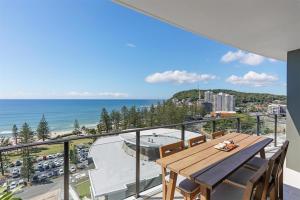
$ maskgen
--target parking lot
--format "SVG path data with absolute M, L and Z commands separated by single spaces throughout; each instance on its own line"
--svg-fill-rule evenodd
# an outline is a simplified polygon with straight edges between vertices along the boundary
M 34 174 L 32 175 L 31 182 L 32 185 L 36 185 L 48 183 L 51 183 L 52 179 L 62 176 L 64 173 L 64 168 L 63 170 L 64 162 L 63 153 L 55 153 L 57 154 L 46 155 L 36 158 L 34 165 Z M 70 173 L 74 173 L 77 171 L 87 168 L 88 164 L 88 160 L 87 158 L 89 148 L 84 145 L 78 145 L 74 147 L 75 158 L 70 165 L 69 169 Z M 7 170 L 11 176 L 8 180 L 8 184 L 7 186 L 10 190 L 15 188 L 19 185 L 23 185 L 27 180 L 23 179 L 20 174 L 22 165 L 21 161 L 17 160 L 15 163 L 11 163 Z

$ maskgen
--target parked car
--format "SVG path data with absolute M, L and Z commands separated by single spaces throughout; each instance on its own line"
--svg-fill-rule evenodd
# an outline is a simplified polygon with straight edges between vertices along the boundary
M 53 170 L 53 176 L 59 176 L 59 168 L 58 170 L 57 168 Z
M 55 168 L 56 166 L 54 162 L 52 161 L 49 162 L 49 167 L 51 168 Z
M 15 164 L 15 166 L 21 166 L 22 164 L 23 163 L 19 160 L 17 160 Z
M 35 160 L 37 160 L 37 162 L 43 161 L 43 157 L 39 157 Z
M 49 178 L 53 177 L 54 175 L 53 171 L 50 171 L 49 174 L 48 172 L 46 176 Z
M 43 165 L 44 169 L 47 165 L 49 168 L 49 162 L 44 162 Z
M 19 169 L 18 168 L 14 168 L 12 171 L 12 178 L 15 178 L 19 177 L 20 173 L 19 174 Z
M 35 174 L 34 176 L 33 174 L 32 181 L 33 182 L 38 182 L 39 178 L 37 174 Z
M 73 173 L 77 170 L 76 169 L 73 165 L 70 169 L 70 172 Z
M 47 178 L 46 174 L 42 174 L 39 178 L 40 182 L 42 182 L 42 183 L 47 181 L 48 177 Z
M 39 166 L 38 169 L 38 171 L 43 172 L 45 170 L 43 166 Z
M 47 158 L 48 159 L 53 159 L 53 156 L 52 155 L 48 155 Z
M 62 164 L 58 161 L 54 162 L 54 163 L 56 167 L 60 167 L 61 165 Z
M 17 183 L 14 181 L 10 183 L 9 188 L 11 190 L 15 189 L 17 187 Z
M 20 179 L 18 182 L 18 185 L 24 185 L 25 181 L 24 183 L 24 179 Z
M 14 163 L 10 163 L 9 166 L 10 167 L 14 167 L 16 165 Z
M 62 157 L 63 155 L 63 153 L 57 153 L 57 157 Z
M 63 175 L 64 173 L 63 169 L 61 169 L 63 168 L 59 169 L 59 173 L 58 171 L 59 175 Z

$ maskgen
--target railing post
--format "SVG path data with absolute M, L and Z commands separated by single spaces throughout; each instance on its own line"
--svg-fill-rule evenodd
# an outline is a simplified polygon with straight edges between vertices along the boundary
M 277 122 L 278 118 L 277 114 L 275 114 L 274 117 L 274 144 L 276 148 L 277 146 L 277 128 L 278 120 Z
M 256 134 L 259 136 L 260 134 L 260 116 L 259 115 L 255 116 L 257 117 L 256 123 L 257 122 Z
M 139 198 L 140 194 L 139 196 L 140 190 L 140 131 L 136 131 L 136 198 Z
M 3 164 L 2 155 L 2 151 L 0 151 L 0 158 L 1 172 L 2 176 L 4 176 L 4 171 Z
M 216 132 L 216 121 L 214 119 L 212 122 L 212 131 L 213 133 Z
M 65 141 L 64 144 L 64 200 L 68 200 L 69 198 L 69 141 Z
M 237 118 L 237 133 L 240 133 L 241 126 L 240 122 L 240 118 Z
M 182 124 L 181 127 L 181 140 L 184 141 L 185 141 L 185 125 Z

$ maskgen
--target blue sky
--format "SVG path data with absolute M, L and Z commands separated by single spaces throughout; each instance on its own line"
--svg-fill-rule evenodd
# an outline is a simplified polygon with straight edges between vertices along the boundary
M 110 1 L 40 1 L 36 0 L 18 1 L 2 0 L 0 4 L 0 98 L 167 98 L 177 91 L 199 87 L 203 89 L 216 88 L 223 88 L 251 92 L 264 92 L 280 94 L 286 94 L 286 62 L 276 61 L 236 49 L 177 28 L 167 24 L 120 6 Z

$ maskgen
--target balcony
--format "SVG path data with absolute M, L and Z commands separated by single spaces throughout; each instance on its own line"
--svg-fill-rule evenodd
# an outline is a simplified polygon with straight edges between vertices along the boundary
M 190 138 L 194 137 L 200 134 L 206 134 L 210 139 L 210 132 L 226 128 L 226 132 L 241 132 L 252 134 L 263 135 L 274 139 L 272 143 L 266 147 L 266 154 L 268 158 L 278 149 L 285 139 L 285 117 L 274 115 L 256 115 L 251 117 L 255 121 L 250 124 L 238 118 L 213 118 L 156 127 L 143 128 L 105 134 L 74 137 L 16 146 L 4 147 L 0 149 L 2 158 L 8 152 L 26 148 L 35 148 L 39 146 L 52 145 L 63 145 L 64 153 L 63 162 L 64 174 L 57 178 L 51 178 L 52 182 L 43 184 L 35 184 L 32 186 L 28 186 L 17 192 L 16 196 L 26 199 L 83 199 L 85 194 L 89 199 L 135 199 L 136 197 L 146 199 L 161 199 L 161 167 L 154 162 L 159 158 L 158 151 L 159 146 L 182 140 L 186 141 Z M 75 174 L 68 172 L 73 164 L 70 164 L 70 151 L 74 146 L 74 142 L 83 141 L 98 138 L 90 147 L 89 152 L 89 156 L 93 161 L 88 170 L 79 168 Z M 300 184 L 297 182 L 299 174 L 292 170 L 286 168 L 284 176 L 285 188 L 285 198 L 292 199 L 299 194 Z M 84 194 L 78 192 L 78 186 L 87 182 L 90 184 L 85 187 L 89 190 Z M 182 199 L 181 195 L 176 193 L 175 199 Z

